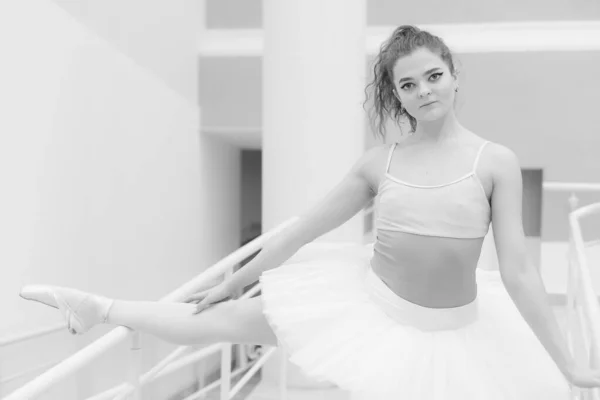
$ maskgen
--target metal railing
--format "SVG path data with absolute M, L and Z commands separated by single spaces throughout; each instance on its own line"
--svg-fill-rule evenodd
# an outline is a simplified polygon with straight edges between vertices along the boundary
M 600 202 L 581 207 L 576 192 L 591 192 L 600 193 L 600 183 L 587 183 L 543 182 L 544 191 L 563 192 L 571 192 L 568 201 L 570 206 L 569 223 L 569 236 L 567 256 L 568 270 L 566 315 L 567 318 L 566 335 L 569 349 L 579 365 L 586 365 L 593 368 L 600 368 L 600 309 L 592 282 L 590 270 L 585 249 L 595 246 L 600 245 L 600 241 L 584 241 L 580 224 L 582 218 L 600 212 Z M 575 388 L 570 395 L 573 400 L 600 400 L 600 389 L 582 390 Z
M 587 261 L 586 248 L 600 245 L 600 241 L 596 240 L 585 242 L 581 231 L 580 220 L 585 217 L 595 213 L 600 214 L 600 202 L 589 205 L 576 209 L 576 201 L 572 197 L 571 202 L 573 209 L 569 216 L 569 226 L 570 234 L 568 258 L 569 262 L 569 267 L 567 293 L 567 324 L 566 335 L 569 348 L 578 365 L 586 365 L 594 369 L 600 368 L 600 308 L 594 288 L 592 284 L 591 272 Z M 572 395 L 572 399 L 587 399 L 600 400 L 600 389 L 584 390 L 574 389 Z
M 220 386 L 220 400 L 231 400 L 274 353 L 275 348 L 270 348 L 259 358 L 249 363 L 243 356 L 240 368 L 231 371 L 232 351 L 232 343 L 218 343 L 182 357 L 190 346 L 181 346 L 177 348 L 147 372 L 143 373 L 141 359 L 142 347 L 140 333 L 125 327 L 117 327 L 99 339 L 43 373 L 7 396 L 3 400 L 33 400 L 64 379 L 74 374 L 82 367 L 88 365 L 107 351 L 128 339 L 130 340 L 129 375 L 128 380 L 122 384 L 89 398 L 89 400 L 118 399 L 141 399 L 141 392 L 143 387 L 157 379 L 172 373 L 184 367 L 189 366 L 215 353 L 221 352 L 221 378 L 184 399 L 191 400 L 202 398 L 207 392 Z M 161 302 L 181 302 L 207 284 L 213 282 L 222 277 L 226 277 L 233 273 L 233 268 L 246 258 L 260 250 L 269 239 L 297 221 L 299 217 L 294 217 L 243 246 L 203 272 L 193 279 L 159 300 Z M 3 346 L 57 331 L 58 327 L 53 328 L 2 341 Z M 286 397 L 285 366 L 286 356 L 282 351 L 281 395 Z M 260 284 L 256 284 L 252 289 L 242 295 L 242 299 L 254 296 L 260 289 Z M 231 389 L 231 379 L 245 373 L 235 386 Z

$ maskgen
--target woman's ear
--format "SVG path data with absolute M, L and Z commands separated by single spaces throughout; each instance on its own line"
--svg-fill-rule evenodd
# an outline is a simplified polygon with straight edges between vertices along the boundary
M 462 68 L 462 64 L 458 58 L 454 57 L 453 56 L 452 60 L 454 68 L 454 73 L 452 74 L 458 85 L 458 81 L 461 74 Z
M 460 91 L 459 90 L 460 84 L 459 74 L 459 71 L 455 69 L 455 73 L 453 74 L 454 82 L 454 87 L 456 92 Z

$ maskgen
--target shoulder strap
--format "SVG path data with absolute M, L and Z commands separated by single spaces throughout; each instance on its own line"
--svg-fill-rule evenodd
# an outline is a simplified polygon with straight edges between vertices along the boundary
M 485 141 L 480 147 L 473 165 L 473 172 L 475 172 L 478 165 L 479 160 L 482 152 L 486 144 L 490 142 L 489 141 Z
M 387 174 L 389 171 L 389 169 L 390 165 L 394 150 L 397 144 L 398 143 L 394 143 L 390 148 L 385 171 Z

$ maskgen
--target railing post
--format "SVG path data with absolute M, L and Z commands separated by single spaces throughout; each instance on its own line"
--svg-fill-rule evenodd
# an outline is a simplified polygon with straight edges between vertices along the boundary
M 288 355 L 283 347 L 280 346 L 281 353 L 280 362 L 280 372 L 279 393 L 280 391 L 279 398 L 281 400 L 287 400 L 287 377 L 288 359 Z
M 129 384 L 130 383 L 133 389 L 131 396 L 131 400 L 142 400 L 141 391 L 142 389 L 140 380 L 143 372 L 142 365 L 142 354 L 141 337 L 140 332 L 134 331 L 131 336 L 130 357 Z
M 231 369 L 232 351 L 232 347 L 231 343 L 222 343 L 221 362 L 221 389 L 220 400 L 230 400 L 231 380 Z
M 571 211 L 575 211 L 577 208 L 579 203 L 579 199 L 578 198 L 574 192 L 571 192 L 571 194 L 568 200 L 569 202 Z
M 591 369 L 597 369 L 598 367 L 598 353 L 599 349 L 596 345 L 596 341 L 594 340 L 590 340 L 590 347 L 589 356 L 590 360 L 589 365 Z M 597 399 L 599 394 L 599 389 L 597 388 L 591 388 L 590 391 L 592 396 Z
M 222 351 L 221 370 L 221 400 L 230 400 L 231 380 L 232 356 L 232 350 L 233 344 L 229 343 L 223 343 Z M 224 280 L 230 279 L 234 272 L 235 264 L 234 264 L 224 272 L 223 277 Z
M 577 306 L 578 308 L 577 293 L 578 281 L 579 277 L 577 272 L 576 263 L 575 252 L 572 233 L 570 224 L 568 224 L 568 243 L 567 256 L 568 270 L 567 293 L 566 315 L 567 319 L 567 327 L 566 331 L 567 345 L 574 359 L 579 362 L 580 356 L 580 349 L 577 344 L 578 338 L 581 342 L 582 337 L 577 337 L 577 331 L 576 327 L 579 323 Z M 577 208 L 578 199 L 572 191 L 568 201 L 570 208 L 571 213 Z M 581 390 L 573 388 L 571 394 L 571 400 L 582 400 Z
M 567 259 L 568 272 L 567 289 L 567 302 L 566 306 L 567 318 L 567 331 L 566 333 L 568 344 L 571 350 L 572 355 L 576 355 L 575 331 L 574 327 L 577 320 L 577 302 L 576 295 L 578 286 L 578 271 L 576 267 L 577 262 L 575 253 L 573 233 L 571 232 L 572 228 L 568 223 L 568 236 Z M 570 208 L 570 212 L 575 211 L 578 205 L 578 199 L 574 192 L 572 191 L 568 201 Z
M 194 373 L 197 377 L 198 391 L 203 389 L 205 387 L 206 383 L 206 373 L 205 362 L 206 361 L 202 360 L 200 361 L 194 365 Z M 203 394 L 196 398 L 200 399 L 198 400 L 206 399 L 206 394 Z M 196 348 L 193 349 L 197 350 Z
M 246 350 L 246 345 L 242 344 L 238 344 L 237 347 L 236 358 L 237 356 L 238 363 L 237 367 L 241 369 L 243 369 L 247 368 L 248 362 L 248 358 Z
M 567 284 L 566 319 L 567 321 L 565 330 L 568 348 L 573 356 L 575 353 L 574 325 L 576 316 L 575 311 L 575 307 L 576 301 L 575 297 L 576 279 L 576 273 L 571 254 L 571 243 L 569 243 L 569 248 L 567 257 L 568 273 Z

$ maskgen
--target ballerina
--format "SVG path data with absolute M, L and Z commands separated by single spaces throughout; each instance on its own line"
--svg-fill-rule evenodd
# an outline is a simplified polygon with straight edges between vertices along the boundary
M 451 400 L 566 399 L 571 387 L 600 387 L 600 371 L 576 366 L 548 302 L 538 270 L 527 263 L 521 213 L 522 189 L 521 171 L 515 153 L 501 144 L 490 142 L 463 127 L 455 114 L 454 104 L 459 82 L 453 56 L 441 38 L 413 26 L 399 26 L 381 48 L 374 65 L 372 121 L 378 133 L 385 137 L 387 119 L 410 122 L 411 134 L 398 143 L 377 146 L 367 151 L 333 190 L 314 208 L 305 213 L 298 222 L 270 240 L 256 257 L 228 279 L 189 298 L 185 303 L 121 301 L 69 288 L 39 285 L 23 287 L 20 296 L 60 309 L 72 333 L 81 334 L 101 323 L 124 326 L 179 344 L 242 343 L 284 346 L 292 361 L 317 380 L 328 380 L 351 392 L 354 399 L 447 399 Z M 285 262 L 302 247 L 351 218 L 375 198 L 377 204 L 376 239 L 373 247 L 364 245 L 329 251 L 302 262 Z M 499 272 L 486 272 L 475 268 L 491 221 L 499 260 Z M 233 301 L 232 293 L 258 280 L 262 283 L 261 297 Z

